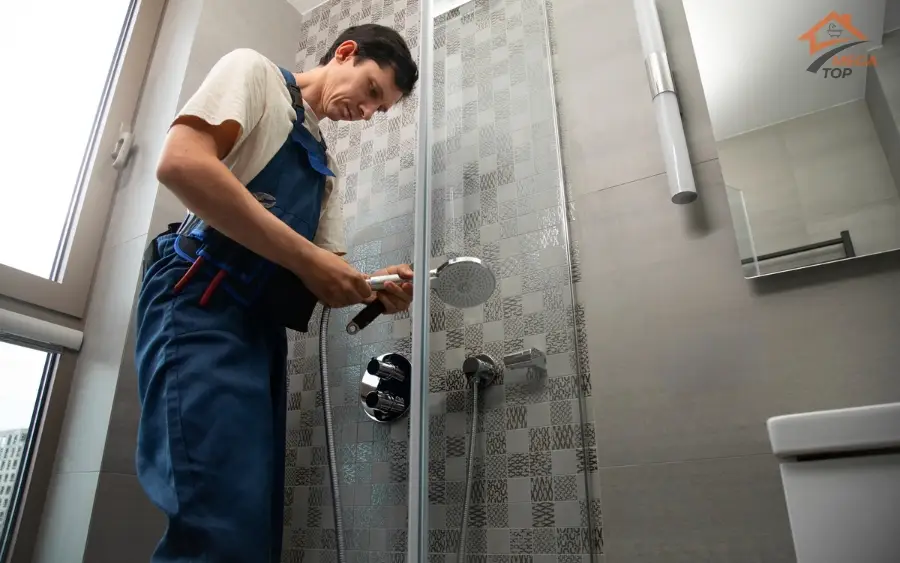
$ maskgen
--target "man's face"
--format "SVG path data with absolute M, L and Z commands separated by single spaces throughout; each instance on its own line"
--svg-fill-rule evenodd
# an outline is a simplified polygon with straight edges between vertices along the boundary
M 360 61 L 356 56 L 358 46 L 352 41 L 348 41 L 339 46 L 334 57 L 328 64 L 328 77 L 323 93 L 323 109 L 326 116 L 333 121 L 346 121 L 369 120 L 376 112 L 388 110 L 402 98 L 402 93 L 396 86 L 392 67 L 382 68 L 373 60 Z

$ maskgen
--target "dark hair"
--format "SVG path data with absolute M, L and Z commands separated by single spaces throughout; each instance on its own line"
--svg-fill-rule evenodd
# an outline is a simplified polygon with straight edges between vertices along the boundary
M 324 56 L 319 61 L 319 65 L 326 65 L 334 58 L 337 48 L 346 41 L 354 41 L 357 45 L 357 53 L 358 61 L 373 60 L 382 68 L 389 66 L 394 70 L 395 78 L 395 84 L 405 97 L 411 93 L 418 79 L 418 70 L 406 42 L 398 32 L 388 27 L 376 24 L 364 24 L 350 27 L 341 33 Z

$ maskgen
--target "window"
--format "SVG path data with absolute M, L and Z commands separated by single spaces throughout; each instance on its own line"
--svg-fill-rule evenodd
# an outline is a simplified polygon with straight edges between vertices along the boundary
M 84 319 L 88 295 L 104 235 L 122 161 L 112 156 L 132 126 L 166 0 L 47 0 L 43 2 L 0 2 L 0 62 L 7 80 L 0 92 L 7 142 L 0 156 L 0 287 L 0 527 L 0 561 L 7 561 L 10 533 L 23 510 L 32 510 L 23 485 L 47 488 L 50 484 L 28 482 L 44 408 L 58 408 L 45 404 L 61 349 L 78 351 L 82 333 L 38 318 L 37 308 Z M 39 447 L 55 452 L 57 444 L 41 443 Z
M 11 141 L 0 156 L 3 173 L 0 183 L 0 294 L 77 317 L 82 317 L 118 174 L 111 157 L 121 133 L 131 128 L 164 0 L 86 0 L 78 2 L 51 0 L 44 2 L 0 2 L 0 19 L 5 25 L 0 37 L 0 65 L 6 77 L 15 77 L 8 87 L 0 89 L 0 107 L 15 109 L 4 113 L 4 127 Z
M 46 383 L 46 374 L 55 354 L 0 342 L 0 438 L 6 445 L 4 467 L 5 471 L 0 488 L 0 502 L 5 508 L 15 503 L 17 491 L 16 483 L 20 481 L 27 463 L 25 449 L 35 417 L 35 408 L 41 395 L 41 389 Z M 5 530 L 12 513 L 7 510 L 0 521 L 0 530 Z

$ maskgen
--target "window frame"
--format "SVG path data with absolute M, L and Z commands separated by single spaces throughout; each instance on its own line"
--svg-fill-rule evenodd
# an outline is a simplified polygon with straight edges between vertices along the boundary
M 164 10 L 167 0 L 130 0 L 93 127 L 76 184 L 50 278 L 38 276 L 0 263 L 0 294 L 15 300 L 81 319 L 85 314 L 89 294 L 114 199 L 119 171 L 113 168 L 111 155 L 122 131 L 130 131 L 133 126 Z
M 131 131 L 135 122 L 168 0 L 130 0 L 94 121 L 90 140 L 85 148 L 83 160 L 50 277 L 37 276 L 0 263 L 0 310 L 24 315 L 41 323 L 80 333 L 115 198 L 120 171 L 113 168 L 111 155 L 122 131 Z M 2 335 L 2 341 L 38 349 L 48 353 L 23 452 L 4 524 L 0 524 L 0 561 L 23 562 L 32 560 L 52 476 L 79 350 L 57 342 L 15 338 L 15 333 Z

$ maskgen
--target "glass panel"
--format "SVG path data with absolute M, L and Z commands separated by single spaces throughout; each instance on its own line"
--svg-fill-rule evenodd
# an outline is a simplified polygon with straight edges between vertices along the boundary
M 480 257 L 497 277 L 497 289 L 484 305 L 455 310 L 436 297 L 431 300 L 431 338 L 429 462 L 429 560 L 444 562 L 483 559 L 491 554 L 516 554 L 524 560 L 588 561 L 600 542 L 587 477 L 595 465 L 594 449 L 584 449 L 584 442 L 593 443 L 593 424 L 585 418 L 582 398 L 589 388 L 579 371 L 579 345 L 574 305 L 565 198 L 562 188 L 545 13 L 540 0 L 473 0 L 434 17 L 434 103 L 430 137 L 432 145 L 432 267 L 459 256 Z M 478 403 L 462 364 L 467 358 L 484 353 L 503 371 L 479 393 Z M 512 360 L 530 350 L 534 361 L 513 366 Z
M 330 403 L 333 419 L 347 561 L 402 561 L 406 551 L 409 444 L 407 414 L 394 423 L 374 422 L 361 408 L 361 379 L 371 358 L 394 351 L 411 360 L 411 320 L 408 313 L 381 317 L 353 337 L 345 329 L 360 307 L 332 310 L 327 335 Z M 349 261 L 362 272 L 371 273 L 382 267 L 411 262 L 414 238 L 414 203 L 416 176 L 417 94 L 385 114 L 378 114 L 369 122 L 322 124 L 329 146 L 338 164 L 339 190 L 342 196 Z M 289 333 L 288 467 L 286 473 L 285 537 L 288 541 L 283 560 L 335 561 L 334 506 L 330 483 L 319 359 L 319 310 L 315 311 L 309 333 Z M 418 57 L 419 4 L 417 0 L 357 0 L 325 3 L 306 14 L 299 36 L 298 69 L 313 69 L 337 35 L 352 24 L 379 23 L 393 27 L 405 38 L 414 56 Z
M 731 186 L 726 186 L 726 193 L 730 211 L 733 221 L 742 267 L 745 277 L 760 276 L 760 265 L 758 261 L 752 234 L 752 229 L 747 211 L 744 191 Z
M 28 451 L 27 445 L 30 427 L 50 354 L 40 351 L 0 342 L 0 532 L 2 536 L 0 545 L 5 544 L 7 524 L 12 518 L 12 511 L 20 484 L 20 471 L 23 467 Z
M 5 113 L 5 128 L 14 140 L 4 151 L 0 163 L 4 171 L 0 192 L 0 263 L 41 277 L 53 278 L 56 260 L 63 253 L 72 219 L 73 201 L 77 199 L 87 170 L 86 155 L 90 155 L 97 113 L 102 104 L 110 69 L 130 3 L 120 0 L 91 0 L 87 2 L 52 1 L 48 2 L 3 2 L 0 8 L 0 63 L 6 76 L 14 78 L 19 87 L 0 88 L 0 106 L 11 109 Z M 108 155 L 102 154 L 104 164 Z
M 452 308 L 431 292 L 430 355 L 426 373 L 429 405 L 426 484 L 429 507 L 428 561 L 455 562 L 460 545 L 468 445 L 476 444 L 466 555 L 517 554 L 528 558 L 560 553 L 559 561 L 587 561 L 600 538 L 591 523 L 596 506 L 588 490 L 588 475 L 596 469 L 596 450 L 583 448 L 584 441 L 593 442 L 593 425 L 583 415 L 582 397 L 590 388 L 579 376 L 579 357 L 565 212 L 561 183 L 545 20 L 541 2 L 534 0 L 478 0 L 460 6 L 436 19 L 433 130 L 429 135 L 435 172 L 428 187 L 432 195 L 431 269 L 454 257 L 480 257 L 494 273 L 498 286 L 486 304 L 464 309 Z M 389 423 L 372 421 L 361 407 L 361 384 L 371 358 L 392 352 L 411 358 L 411 320 L 407 314 L 381 318 L 353 337 L 344 328 L 358 309 L 332 311 L 327 333 L 329 381 L 324 390 L 320 379 L 318 315 L 307 333 L 290 333 L 287 471 L 284 516 L 287 560 L 335 560 L 334 501 L 330 485 L 325 415 L 333 418 L 347 561 L 405 561 L 408 545 L 410 441 L 409 417 Z M 338 162 L 350 260 L 362 272 L 410 260 L 413 249 L 417 154 L 417 96 L 398 109 L 363 124 L 326 124 L 326 136 Z M 391 25 L 405 36 L 415 54 L 418 49 L 419 3 L 415 0 L 349 0 L 328 2 L 307 14 L 301 29 L 298 68 L 312 68 L 338 32 L 350 25 L 374 22 Z M 532 347 L 547 355 L 546 370 L 509 369 L 485 390 L 477 407 L 476 435 L 470 438 L 472 394 L 461 367 L 468 356 L 486 353 L 501 363 L 505 354 Z M 330 397 L 330 414 L 323 409 L 326 389 Z

